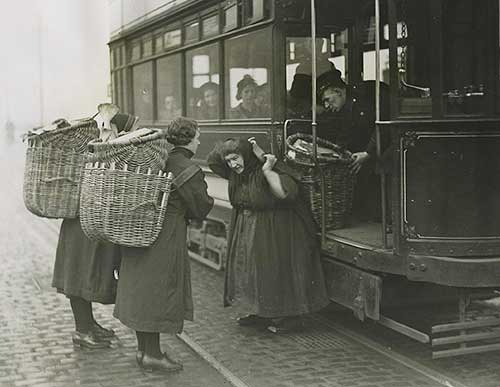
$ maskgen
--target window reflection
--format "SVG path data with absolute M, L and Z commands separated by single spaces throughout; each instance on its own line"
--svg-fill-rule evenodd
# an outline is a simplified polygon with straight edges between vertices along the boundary
M 217 43 L 209 46 L 189 51 L 186 55 L 187 95 L 188 106 L 187 107 L 187 115 L 199 119 L 219 119 L 219 67 L 218 58 L 219 52 Z
M 271 111 L 269 86 L 271 79 L 271 40 L 270 38 L 271 30 L 267 29 L 226 41 L 226 66 L 229 70 L 226 84 L 229 89 L 227 94 L 226 109 L 226 113 L 229 118 L 239 119 L 260 118 L 270 117 Z
M 430 60 L 432 54 L 430 48 L 431 34 L 431 22 L 429 0 L 417 3 L 400 0 L 397 5 L 397 13 L 398 25 L 397 29 L 398 39 L 399 108 L 402 115 L 431 115 L 432 111 L 431 90 L 431 75 Z
M 153 120 L 152 88 L 153 84 L 152 62 L 147 62 L 133 67 L 133 94 L 134 98 L 133 102 L 134 108 L 134 114 L 142 120 Z
M 180 79 L 181 79 L 181 58 L 179 54 L 160 59 L 157 61 L 157 65 L 158 109 L 158 120 L 171 120 L 182 115 L 182 95 Z
M 488 35 L 488 2 L 473 2 L 461 0 L 445 0 L 443 4 L 443 51 L 444 69 L 443 73 L 444 81 L 444 104 L 446 113 L 451 115 L 460 114 L 475 114 L 484 112 L 484 100 L 486 77 L 488 73 L 487 64 L 488 59 L 484 53 L 488 51 L 489 40 L 484 38 Z
M 286 39 L 287 50 L 286 67 L 287 109 L 287 118 L 294 118 L 303 119 L 310 118 L 311 114 L 312 94 L 312 63 L 311 40 L 310 36 L 293 36 Z M 336 39 L 334 34 L 330 34 L 326 37 L 321 37 L 316 39 L 316 54 L 317 60 L 316 67 L 318 76 L 339 66 L 340 71 L 345 75 L 345 61 L 344 42 L 347 46 L 346 37 L 338 37 Z M 318 106 L 316 110 L 321 114 L 321 106 Z M 336 51 L 334 56 L 335 47 Z

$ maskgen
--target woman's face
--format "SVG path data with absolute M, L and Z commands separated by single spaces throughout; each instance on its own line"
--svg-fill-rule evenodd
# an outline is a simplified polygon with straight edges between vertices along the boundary
M 224 158 L 227 164 L 231 169 L 232 170 L 238 174 L 242 173 L 244 169 L 244 161 L 243 157 L 239 154 L 235 153 L 231 153 L 227 155 Z
M 201 131 L 197 130 L 195 136 L 191 141 L 189 145 L 189 147 L 193 153 L 196 153 L 197 150 L 199 145 L 200 145 L 199 136 L 200 138 L 200 132 Z
M 207 106 L 212 107 L 213 107 L 217 106 L 218 100 L 216 91 L 212 89 L 207 89 L 204 93 L 204 101 Z
M 254 85 L 246 85 L 242 90 L 241 94 L 243 103 L 245 104 L 252 103 L 254 102 L 256 94 L 256 89 Z

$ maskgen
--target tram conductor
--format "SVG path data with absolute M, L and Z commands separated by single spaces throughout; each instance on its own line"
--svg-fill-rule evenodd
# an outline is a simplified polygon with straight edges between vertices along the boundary
M 352 152 L 352 159 L 350 167 L 352 173 L 357 175 L 357 180 L 353 203 L 353 216 L 356 220 L 367 221 L 381 221 L 380 179 L 375 172 L 377 162 L 375 128 L 375 81 L 367 81 L 355 86 L 349 86 L 342 80 L 340 71 L 334 70 L 322 74 L 318 79 L 318 99 L 324 110 L 319 116 L 318 136 L 342 146 Z M 385 117 L 388 112 L 387 85 L 381 82 L 381 117 Z M 384 135 L 381 140 L 382 150 L 388 148 L 388 139 Z M 379 165 L 387 166 L 385 154 Z

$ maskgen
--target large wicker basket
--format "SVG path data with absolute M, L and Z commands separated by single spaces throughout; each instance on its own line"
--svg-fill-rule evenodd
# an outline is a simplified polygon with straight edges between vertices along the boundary
M 302 172 L 303 194 L 310 205 L 314 218 L 318 226 L 322 226 L 322 217 L 325 216 L 325 231 L 345 227 L 352 209 L 353 196 L 355 177 L 349 170 L 350 158 L 350 152 L 328 141 L 318 138 L 317 142 L 318 146 L 335 150 L 340 157 L 334 158 L 318 155 L 318 164 L 314 163 L 310 154 L 294 146 L 295 141 L 300 138 L 312 144 L 312 135 L 298 133 L 288 137 L 286 142 L 288 150 L 287 154 L 288 162 Z
M 168 156 L 167 149 L 168 144 L 161 131 L 152 131 L 152 133 L 122 141 L 103 143 L 95 141 L 88 146 L 91 150 L 84 174 L 80 206 L 80 218 L 83 231 L 90 239 L 107 241 L 125 246 L 146 247 L 154 243 L 160 233 L 165 217 L 167 204 L 173 176 L 162 171 Z
M 91 140 L 98 138 L 99 132 L 96 122 L 92 119 L 85 119 L 72 123 L 71 125 L 36 134 L 29 134 L 27 138 L 28 143 L 24 176 L 23 193 L 24 202 L 28 210 L 38 216 L 49 218 L 74 218 L 78 217 L 81 183 L 85 161 L 87 145 Z

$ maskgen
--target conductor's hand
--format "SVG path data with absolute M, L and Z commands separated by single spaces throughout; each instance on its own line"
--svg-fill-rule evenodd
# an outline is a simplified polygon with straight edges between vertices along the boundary
M 351 155 L 352 160 L 350 164 L 350 170 L 352 174 L 357 174 L 360 170 L 364 162 L 366 162 L 370 157 L 370 155 L 366 152 L 356 152 Z
M 265 162 L 262 167 L 262 171 L 265 172 L 271 171 L 276 163 L 277 159 L 276 156 L 275 156 L 271 154 L 265 154 L 263 157 L 265 158 Z

